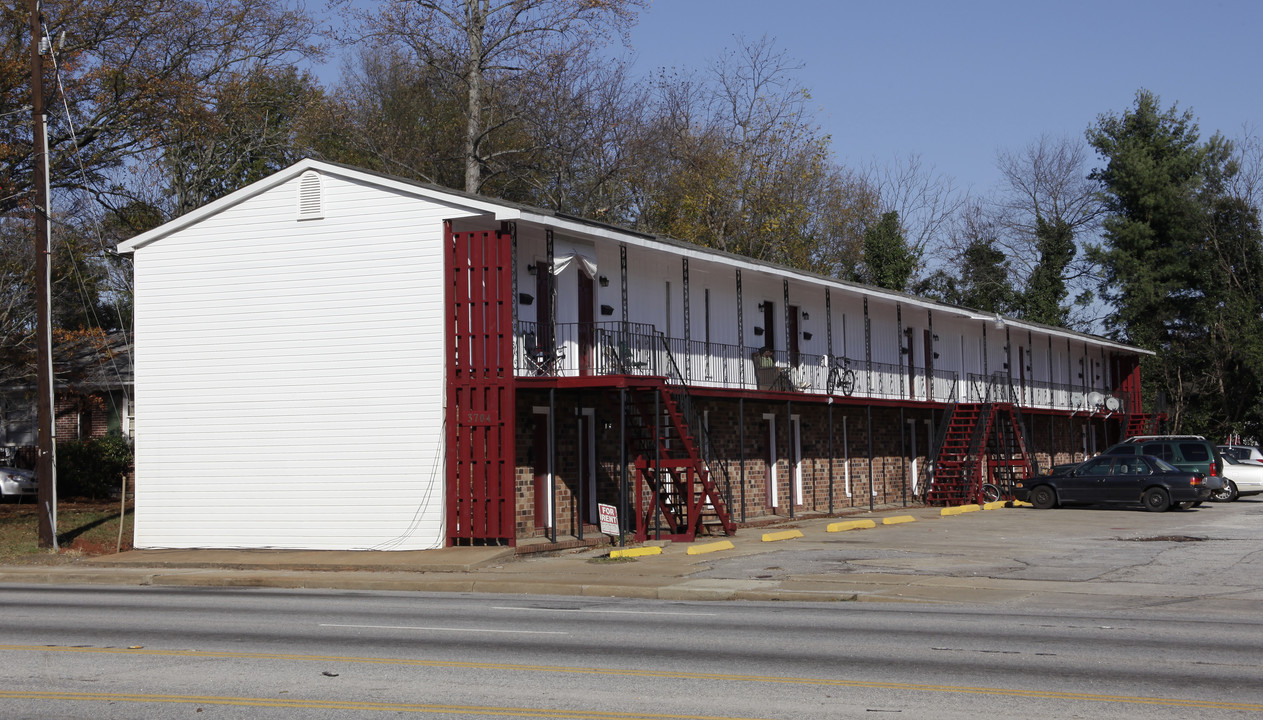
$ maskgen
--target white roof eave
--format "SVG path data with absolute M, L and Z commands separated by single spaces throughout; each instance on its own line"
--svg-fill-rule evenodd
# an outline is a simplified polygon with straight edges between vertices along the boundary
M 457 206 L 479 213 L 491 214 L 498 220 L 517 220 L 522 213 L 517 209 L 492 201 L 455 193 L 447 193 L 440 190 L 372 173 L 308 158 L 300 161 L 287 168 L 205 205 L 151 230 L 119 243 L 116 250 L 120 253 L 131 253 L 159 239 L 190 226 L 287 182 L 309 170 L 315 170 L 324 174 L 341 176 L 376 185 L 406 194 L 424 197 L 446 204 Z
M 730 266 L 746 271 L 791 278 L 796 281 L 824 287 L 859 296 L 867 296 L 973 321 L 997 323 L 997 318 L 1006 327 L 1052 337 L 1082 342 L 1126 352 L 1149 355 L 1156 353 L 1098 336 L 1026 322 L 1016 319 L 972 309 L 949 305 L 876 287 L 860 286 L 798 270 L 765 264 L 754 260 L 712 250 L 701 246 L 689 247 L 635 233 L 625 232 L 613 227 L 598 226 L 553 215 L 520 210 L 516 219 L 564 231 L 568 234 L 591 238 L 601 238 L 620 243 L 669 253 L 682 257 L 711 262 L 721 261 Z M 512 219 L 498 214 L 496 219 Z

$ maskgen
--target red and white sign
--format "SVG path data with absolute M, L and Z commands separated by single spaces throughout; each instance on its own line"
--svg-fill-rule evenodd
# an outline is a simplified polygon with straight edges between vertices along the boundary
M 601 530 L 602 534 L 615 535 L 619 534 L 618 510 L 615 506 L 606 504 L 598 504 L 598 512 Z

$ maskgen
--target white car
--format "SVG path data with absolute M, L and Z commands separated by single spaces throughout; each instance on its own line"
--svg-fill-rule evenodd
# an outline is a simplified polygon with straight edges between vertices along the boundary
M 35 471 L 9 467 L 0 467 L 0 499 L 6 499 L 13 497 L 34 496 L 38 494 L 38 484 Z
M 1218 445 L 1217 450 L 1223 456 L 1231 456 L 1241 461 L 1252 462 L 1263 465 L 1263 452 L 1258 447 L 1242 445 Z
M 1240 460 L 1228 454 L 1221 455 L 1224 461 L 1223 470 L 1224 478 L 1228 481 L 1223 489 L 1212 494 L 1212 499 L 1220 501 L 1232 501 L 1243 495 L 1254 495 L 1263 493 L 1263 464 L 1254 463 Z

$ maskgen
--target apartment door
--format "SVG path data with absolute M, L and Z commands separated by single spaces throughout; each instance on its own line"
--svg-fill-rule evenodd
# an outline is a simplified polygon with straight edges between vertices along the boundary
M 932 332 L 927 328 L 923 333 L 924 366 L 925 370 L 925 391 L 926 399 L 930 401 L 934 401 L 934 352 L 932 340 Z
M 550 351 L 554 349 L 552 318 L 553 295 L 548 263 L 544 261 L 536 262 L 536 295 L 537 343 L 539 348 L 545 351 Z
M 594 300 L 593 279 L 584 272 L 579 269 L 577 286 L 578 302 L 578 328 L 577 337 L 579 356 L 579 370 L 581 375 L 591 375 L 593 368 L 593 347 L 594 321 L 593 306 Z
M 771 301 L 764 301 L 762 304 L 763 313 L 764 347 L 774 350 L 776 349 L 775 318 L 775 304 Z
M 790 305 L 789 308 L 787 332 L 788 336 L 788 343 L 787 348 L 789 365 L 796 368 L 799 364 L 800 354 L 799 341 L 800 337 L 799 326 L 799 306 Z
M 914 356 L 913 350 L 914 336 L 913 328 L 910 327 L 905 329 L 905 342 L 904 355 L 907 359 L 908 399 L 915 399 L 916 395 L 916 378 Z

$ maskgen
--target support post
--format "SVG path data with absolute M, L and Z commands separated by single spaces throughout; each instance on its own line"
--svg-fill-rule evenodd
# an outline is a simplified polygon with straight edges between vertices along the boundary
M 907 455 L 906 432 L 905 408 L 900 407 L 901 448 L 901 480 L 902 486 L 903 506 L 906 507 L 908 503 L 907 490 L 907 466 L 908 460 Z
M 556 430 L 555 425 L 556 413 L 555 388 L 549 388 L 549 395 L 548 439 L 549 471 L 550 522 L 551 532 L 550 542 L 556 543 L 558 539 L 556 505 L 557 507 L 556 478 L 557 471 L 556 460 Z
M 625 539 L 629 506 L 628 499 L 628 488 L 629 482 L 627 464 L 627 408 L 626 387 L 620 387 L 619 391 L 620 405 L 620 469 L 619 516 L 620 520 L 619 527 L 619 547 L 625 546 Z
M 739 492 L 741 504 L 741 521 L 746 523 L 746 460 L 745 453 L 746 443 L 745 439 L 744 410 L 744 396 L 738 399 L 739 412 L 738 414 L 739 436 L 740 478 L 740 485 Z
M 745 388 L 745 372 L 746 364 L 744 356 L 745 354 L 743 312 L 743 300 L 742 279 L 741 270 L 736 268 L 735 275 L 737 303 L 738 343 L 739 353 L 742 357 L 738 358 L 739 379 L 740 387 Z M 744 514 L 744 502 L 743 504 L 743 512 Z M 743 515 L 743 523 L 745 519 Z
M 796 454 L 795 439 L 793 430 L 792 411 L 792 402 L 787 399 L 786 404 L 787 411 L 786 420 L 786 444 L 789 458 L 796 464 L 800 461 Z M 792 464 L 789 468 L 789 516 L 792 520 L 795 516 L 796 484 L 795 468 Z M 801 445 L 801 437 L 798 437 L 799 443 Z
M 828 511 L 831 516 L 834 511 L 834 491 L 835 471 L 834 467 L 835 461 L 834 445 L 833 441 L 834 437 L 833 410 L 833 399 L 831 395 L 827 401 L 828 429 L 828 456 L 829 460 Z
M 868 456 L 868 470 L 869 482 L 868 495 L 870 513 L 874 508 L 874 498 L 876 494 L 874 482 L 873 455 L 872 420 L 872 405 L 867 405 L 867 434 Z

